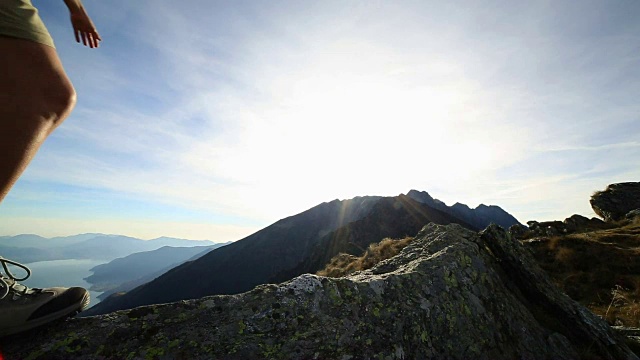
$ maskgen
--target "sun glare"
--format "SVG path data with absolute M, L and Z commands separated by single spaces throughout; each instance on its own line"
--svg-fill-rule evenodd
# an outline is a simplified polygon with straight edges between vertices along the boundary
M 243 125 L 238 143 L 217 145 L 195 150 L 193 156 L 198 159 L 207 158 L 208 171 L 226 176 L 231 181 L 246 185 L 241 196 L 260 201 L 276 201 L 281 194 L 306 194 L 295 201 L 306 205 L 339 197 L 349 197 L 367 194 L 395 194 L 409 190 L 417 182 L 455 182 L 473 175 L 474 171 L 488 165 L 492 157 L 492 149 L 480 140 L 470 139 L 464 128 L 464 118 L 473 95 L 469 85 L 460 76 L 441 77 L 431 82 L 415 80 L 426 76 L 424 72 L 451 72 L 454 66 L 435 62 L 433 67 L 406 67 L 380 60 L 380 52 L 376 52 L 371 61 L 363 62 L 367 54 L 358 57 L 333 55 L 291 72 L 287 77 L 279 77 L 265 93 L 270 94 L 261 106 L 242 110 L 237 116 Z

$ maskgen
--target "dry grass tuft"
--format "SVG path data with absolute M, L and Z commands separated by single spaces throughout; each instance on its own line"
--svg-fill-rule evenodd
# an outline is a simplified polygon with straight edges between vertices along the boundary
M 340 277 L 345 276 L 354 272 L 369 269 L 373 267 L 380 262 L 396 255 L 414 239 L 413 237 L 408 237 L 400 240 L 395 240 L 387 238 L 378 243 L 371 244 L 363 256 L 357 257 L 352 255 L 341 253 L 334 257 L 324 269 L 317 272 L 317 276 Z
M 640 313 L 639 292 L 637 287 L 633 290 L 617 285 L 610 291 L 611 297 L 610 303 L 606 307 L 600 304 L 594 304 L 589 307 L 592 311 L 606 320 L 609 324 L 636 327 L 640 326 Z
M 575 251 L 569 248 L 565 247 L 560 247 L 556 249 L 555 258 L 555 260 L 561 262 L 567 262 L 572 261 L 571 257 L 575 255 Z

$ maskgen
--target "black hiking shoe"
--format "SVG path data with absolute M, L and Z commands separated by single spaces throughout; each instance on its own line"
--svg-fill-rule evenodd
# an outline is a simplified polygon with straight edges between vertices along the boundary
M 0 272 L 0 337 L 22 332 L 75 314 L 83 310 L 88 306 L 90 297 L 89 292 L 83 288 L 79 287 L 64 288 L 58 287 L 41 289 L 29 288 L 17 282 L 28 278 L 31 273 L 29 268 L 19 263 L 0 257 L 0 263 L 5 273 Z M 8 265 L 14 265 L 26 271 L 26 276 L 18 278 L 10 271 Z

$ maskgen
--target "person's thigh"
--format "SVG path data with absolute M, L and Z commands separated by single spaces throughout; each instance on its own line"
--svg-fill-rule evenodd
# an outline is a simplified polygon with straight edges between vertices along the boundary
M 3 199 L 34 156 L 45 139 L 70 112 L 75 101 L 75 92 L 63 69 L 60 61 L 54 48 L 28 40 L 0 36 L 0 202 Z
M 19 112 L 31 110 L 23 108 L 30 106 L 33 111 L 50 111 L 45 108 L 52 103 L 65 102 L 69 96 L 73 94 L 73 87 L 65 72 L 55 49 L 49 46 L 29 40 L 0 36 L 0 88 L 0 122 L 11 121 L 20 121 L 20 119 L 9 119 L 2 116 L 3 113 L 7 115 L 16 111 Z

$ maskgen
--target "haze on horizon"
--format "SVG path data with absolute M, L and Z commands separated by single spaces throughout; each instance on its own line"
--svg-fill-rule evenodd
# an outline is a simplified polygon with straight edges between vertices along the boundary
M 473 207 L 481 203 L 499 205 L 522 222 L 563 219 L 574 213 L 593 216 L 588 200 L 592 192 L 614 182 L 640 181 L 640 21 L 639 1 L 463 1 L 452 3 L 437 1 L 208 1 L 200 0 L 139 2 L 83 0 L 104 40 L 97 52 L 75 44 L 62 1 L 34 1 L 54 38 L 62 61 L 78 92 L 79 102 L 72 116 L 50 137 L 0 208 L 0 235 L 32 233 L 48 237 L 87 233 L 114 233 L 149 239 L 164 236 L 221 242 L 239 239 L 286 216 L 293 215 L 325 201 L 365 195 L 397 195 L 413 189 L 425 191 L 449 205 L 459 201 Z

